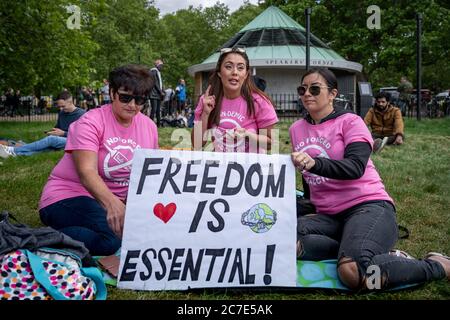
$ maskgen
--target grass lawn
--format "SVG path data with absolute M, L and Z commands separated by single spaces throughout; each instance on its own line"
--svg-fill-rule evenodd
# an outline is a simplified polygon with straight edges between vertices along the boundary
M 406 129 L 406 144 L 398 147 L 388 146 L 380 153 L 372 157 L 389 193 L 396 202 L 399 224 L 407 227 L 411 233 L 408 239 L 399 241 L 397 247 L 404 250 L 417 257 L 422 257 L 429 251 L 450 252 L 450 118 L 444 119 L 425 119 L 419 122 L 412 119 L 405 119 Z M 278 291 L 262 291 L 198 290 L 187 292 L 166 291 L 162 292 L 143 292 L 108 288 L 108 299 L 387 299 L 391 300 L 402 299 L 450 299 L 450 285 L 446 280 L 426 284 L 417 288 L 391 293 L 349 294 L 318 290 L 309 290 L 282 292 Z M 24 223 L 37 227 L 42 226 L 38 216 L 37 207 L 41 192 L 50 172 L 63 153 L 63 151 L 42 153 L 30 157 L 0 158 L 0 210 L 7 210 L 13 213 Z M 43 131 L 53 126 L 54 122 L 33 123 L 0 123 L 0 138 L 19 139 L 30 142 L 43 137 Z M 175 146 L 180 147 L 189 147 L 189 134 L 169 128 L 159 129 L 161 147 Z M 289 153 L 290 149 L 288 134 L 289 123 L 280 124 L 279 143 L 273 147 L 281 153 Z

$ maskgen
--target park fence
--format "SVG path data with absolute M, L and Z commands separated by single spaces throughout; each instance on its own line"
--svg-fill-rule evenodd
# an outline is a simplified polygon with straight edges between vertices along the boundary
M 42 105 L 32 103 L 31 99 L 23 98 L 17 110 L 12 110 L 4 105 L 3 101 L 0 101 L 0 122 L 33 122 L 56 121 L 59 110 L 51 99 Z M 306 115 L 306 111 L 297 94 L 289 93 L 268 93 L 273 103 L 280 121 L 292 122 Z M 433 112 L 437 107 L 424 103 L 421 107 L 421 116 L 425 118 L 430 118 L 444 116 L 450 116 L 450 105 L 442 112 L 439 111 Z M 357 109 L 353 102 L 354 100 L 353 94 L 346 95 L 340 94 L 335 101 L 335 105 L 348 110 L 356 111 Z M 406 117 L 416 117 L 415 105 L 402 113 Z M 196 108 L 192 104 L 190 108 Z

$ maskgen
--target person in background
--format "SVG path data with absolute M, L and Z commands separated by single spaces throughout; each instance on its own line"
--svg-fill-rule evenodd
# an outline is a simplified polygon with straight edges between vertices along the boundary
M 89 111 L 81 119 L 70 126 L 69 133 L 64 155 L 52 171 L 42 193 L 39 205 L 40 218 L 44 224 L 62 232 L 74 239 L 83 242 L 92 255 L 110 255 L 116 252 L 121 244 L 126 202 L 132 162 L 135 151 L 142 148 L 158 149 L 158 133 L 155 123 L 140 112 L 153 86 L 153 78 L 146 66 L 136 65 L 127 65 L 113 69 L 109 75 L 112 103 Z
M 112 101 L 110 100 L 109 87 L 109 82 L 107 79 L 103 79 L 103 82 L 104 84 L 101 89 L 102 105 L 104 104 L 108 104 Z
M 96 108 L 98 103 L 97 103 L 94 91 L 91 87 L 87 88 L 85 95 L 87 110 L 90 110 Z
M 163 85 L 161 73 L 164 65 L 162 59 L 157 59 L 154 64 L 154 67 L 150 71 L 153 78 L 154 86 L 150 93 L 150 102 L 151 108 L 150 119 L 155 120 L 156 115 L 156 122 L 158 127 L 160 126 L 161 114 L 161 109 L 160 111 L 161 103 L 162 99 L 163 101 L 164 95 Z
M 185 110 L 186 106 L 186 96 L 187 96 L 185 80 L 184 79 L 180 79 L 178 84 L 175 90 L 176 95 L 177 107 L 177 111 L 178 113 L 182 113 Z
M 413 90 L 413 86 L 411 82 L 408 80 L 406 76 L 402 76 L 398 87 L 397 89 L 399 93 L 399 107 L 404 111 L 404 115 L 408 114 L 411 115 L 412 113 L 412 106 L 411 99 L 412 95 L 411 94 Z
M 15 116 L 13 114 L 13 109 L 12 111 L 14 100 L 14 89 L 12 88 L 8 88 L 8 89 L 5 93 L 5 101 L 4 103 L 5 109 L 2 115 L 7 115 L 8 113 L 11 117 Z
M 16 90 L 15 94 L 13 95 L 11 107 L 11 117 L 13 117 L 17 114 L 21 116 L 22 117 L 24 116 L 21 111 L 20 109 L 21 105 L 21 95 L 20 90 Z
M 404 125 L 401 110 L 393 105 L 389 104 L 389 93 L 385 92 L 380 92 L 375 97 L 375 106 L 370 108 L 364 118 L 365 124 L 370 127 L 374 141 L 373 153 L 380 152 L 386 144 L 391 145 L 401 145 L 404 141 Z
M 84 85 L 79 92 L 78 99 L 78 103 L 79 107 L 83 109 L 83 110 L 87 110 L 87 105 L 86 98 L 88 94 L 88 90 L 87 89 Z
M 163 108 L 164 112 L 163 116 L 172 116 L 174 112 L 173 107 L 172 109 L 173 103 L 173 101 L 175 93 L 171 86 L 169 86 L 166 90 L 165 88 L 165 93 L 163 101 Z
M 85 112 L 84 110 L 75 106 L 71 94 L 67 91 L 62 91 L 57 98 L 57 105 L 60 110 L 55 127 L 48 131 L 46 131 L 47 137 L 28 144 L 17 147 L 0 146 L 0 157 L 5 158 L 13 156 L 14 157 L 18 155 L 30 156 L 36 153 L 47 151 L 64 149 L 66 144 L 68 131 L 71 124 L 79 119 Z
M 367 283 L 370 267 L 377 266 L 381 276 L 379 289 L 384 289 L 446 278 L 450 280 L 450 259 L 442 254 L 430 252 L 421 260 L 417 260 L 406 254 L 399 256 L 393 248 L 398 238 L 398 226 L 396 220 L 396 208 L 393 200 L 386 191 L 381 179 L 370 157 L 373 146 L 373 140 L 367 127 L 359 116 L 350 111 L 335 108 L 333 103 L 338 93 L 337 80 L 334 74 L 329 69 L 311 69 L 302 78 L 298 93 L 308 113 L 306 118 L 296 121 L 289 129 L 292 147 L 292 160 L 294 165 L 302 174 L 303 185 L 306 198 L 310 199 L 315 208 L 315 214 L 302 215 L 298 218 L 297 233 L 297 259 L 316 261 L 330 259 L 338 259 L 337 270 L 340 279 L 349 289 L 362 290 L 368 289 Z
M 218 60 L 216 67 L 209 80 L 209 86 L 201 97 L 195 110 L 195 120 L 191 138 L 194 150 L 201 150 L 206 143 L 208 130 L 212 130 L 212 139 L 215 151 L 226 152 L 258 152 L 263 153 L 270 149 L 272 130 L 278 121 L 274 107 L 270 99 L 266 94 L 256 87 L 249 74 L 250 67 L 248 57 L 243 48 L 226 48 L 221 50 L 221 54 Z
M 266 89 L 267 85 L 266 80 L 258 76 L 254 75 L 252 78 L 257 88 L 264 92 Z

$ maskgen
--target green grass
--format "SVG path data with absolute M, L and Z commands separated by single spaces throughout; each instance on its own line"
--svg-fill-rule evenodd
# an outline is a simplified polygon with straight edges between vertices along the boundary
M 411 233 L 409 239 L 399 241 L 397 247 L 405 250 L 417 257 L 421 257 L 430 250 L 450 253 L 450 118 L 417 121 L 412 119 L 405 119 L 406 143 L 398 147 L 388 146 L 380 154 L 376 154 L 372 158 L 385 184 L 387 190 L 396 203 L 399 224 L 407 226 Z M 152 292 L 124 290 L 108 288 L 108 299 L 333 299 L 450 299 L 450 284 L 446 281 L 436 281 L 416 288 L 392 293 L 346 294 L 331 291 L 315 290 L 290 291 L 214 290 L 197 290 L 190 292 L 178 292 L 174 291 Z M 64 152 L 60 151 L 37 154 L 31 157 L 21 157 L 0 159 L 0 210 L 7 210 L 12 212 L 23 222 L 36 227 L 42 226 L 38 216 L 37 207 L 41 192 L 50 172 Z M 0 136 L 29 142 L 44 137 L 43 131 L 53 126 L 53 122 L 41 123 L 0 123 Z M 173 129 L 165 128 L 159 130 L 159 146 L 172 146 L 189 147 L 189 136 L 175 130 L 175 140 L 171 140 Z M 280 142 L 274 148 L 279 149 L 281 153 L 290 153 L 288 131 L 289 123 L 283 122 L 280 126 Z

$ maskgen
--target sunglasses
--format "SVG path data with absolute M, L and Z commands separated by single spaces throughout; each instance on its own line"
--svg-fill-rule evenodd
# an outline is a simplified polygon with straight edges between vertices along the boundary
M 245 53 L 245 49 L 240 47 L 234 47 L 232 48 L 224 48 L 220 49 L 220 53 L 223 54 L 231 52 Z
M 312 94 L 310 95 L 316 96 L 320 94 L 321 90 L 321 88 L 329 88 L 330 90 L 330 87 L 323 85 L 312 85 L 308 87 L 309 86 L 299 86 L 297 89 L 298 95 L 301 96 L 305 95 L 306 91 L 309 89 L 309 92 Z
M 141 105 L 145 104 L 146 100 L 147 100 L 146 96 L 136 95 L 132 95 L 118 92 L 119 101 L 123 103 L 128 103 L 132 100 L 134 99 L 136 105 Z

